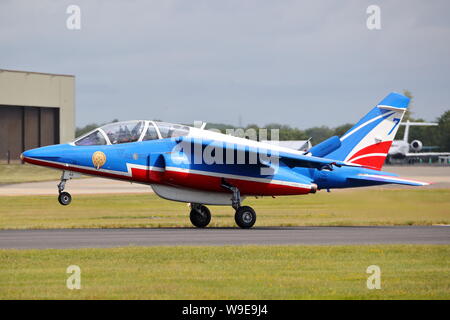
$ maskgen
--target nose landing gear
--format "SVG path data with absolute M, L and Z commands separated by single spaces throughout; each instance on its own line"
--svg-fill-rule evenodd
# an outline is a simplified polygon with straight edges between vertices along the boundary
M 63 171 L 61 176 L 60 183 L 57 185 L 58 189 L 59 196 L 58 197 L 58 202 L 62 205 L 68 205 L 71 203 L 72 197 L 69 192 L 64 192 L 66 182 L 74 177 L 76 175 L 72 172 L 68 171 Z
M 61 192 L 58 197 L 58 200 L 61 205 L 69 205 L 71 202 L 72 198 L 70 194 L 71 193 L 65 192 Z

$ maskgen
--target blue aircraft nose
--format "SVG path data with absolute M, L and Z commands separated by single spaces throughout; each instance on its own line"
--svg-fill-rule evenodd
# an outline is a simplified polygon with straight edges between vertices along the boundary
M 22 160 L 26 162 L 30 162 L 29 160 L 35 159 L 36 160 L 42 160 L 57 161 L 63 154 L 62 150 L 61 145 L 50 145 L 52 146 L 47 146 L 28 150 L 24 152 L 20 156 Z
M 39 148 L 31 149 L 26 151 L 21 154 L 21 158 L 24 160 L 26 160 L 26 158 L 32 158 L 39 159 L 46 153 L 45 151 L 45 147 L 41 147 L 43 148 Z M 45 152 L 42 152 L 43 151 Z
M 27 158 L 31 158 L 35 157 L 36 153 L 37 154 L 36 150 L 40 149 L 38 148 L 36 149 L 31 149 L 23 152 L 20 156 L 21 159 L 24 160 Z

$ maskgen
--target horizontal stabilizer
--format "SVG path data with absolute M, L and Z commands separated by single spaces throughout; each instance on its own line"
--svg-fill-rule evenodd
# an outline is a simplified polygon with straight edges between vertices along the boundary
M 418 181 L 407 179 L 401 178 L 394 176 L 379 175 L 371 174 L 359 174 L 356 176 L 350 177 L 349 179 L 357 180 L 362 181 L 369 181 L 378 182 L 381 184 L 397 184 L 415 186 L 423 186 L 430 185 L 430 183 Z

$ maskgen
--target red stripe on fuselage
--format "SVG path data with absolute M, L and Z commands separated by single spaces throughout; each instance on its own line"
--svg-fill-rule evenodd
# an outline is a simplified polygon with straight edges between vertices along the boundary
M 131 168 L 132 176 L 121 175 L 102 171 L 94 169 L 81 168 L 68 165 L 50 162 L 24 157 L 24 161 L 32 164 L 64 170 L 68 170 L 85 174 L 128 181 L 134 181 L 149 184 L 163 184 L 176 186 L 180 186 L 208 191 L 225 192 L 221 185 L 221 177 L 217 177 L 188 172 L 168 171 L 159 171 L 136 168 Z M 249 181 L 236 178 L 226 178 L 227 182 L 238 188 L 242 195 L 265 195 L 269 196 L 282 195 L 297 195 L 310 193 L 311 189 L 309 188 L 298 187 L 273 183 L 269 183 L 254 181 Z
M 270 196 L 275 195 L 296 195 L 311 193 L 311 188 L 293 186 L 271 183 L 244 180 L 236 178 L 226 178 L 226 181 L 239 189 L 241 194 L 246 195 L 266 195 Z M 164 181 L 167 183 L 188 188 L 201 189 L 207 191 L 213 191 L 222 192 L 225 190 L 221 185 L 223 178 L 190 172 L 166 171 L 164 175 Z

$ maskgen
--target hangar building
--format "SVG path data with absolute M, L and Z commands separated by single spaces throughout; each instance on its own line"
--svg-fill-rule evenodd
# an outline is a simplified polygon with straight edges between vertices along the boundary
M 71 75 L 55 74 L 7 70 L 0 69 L 0 162 L 8 159 L 17 160 L 23 151 L 29 149 L 47 145 L 67 142 L 74 139 L 75 127 L 75 77 Z

